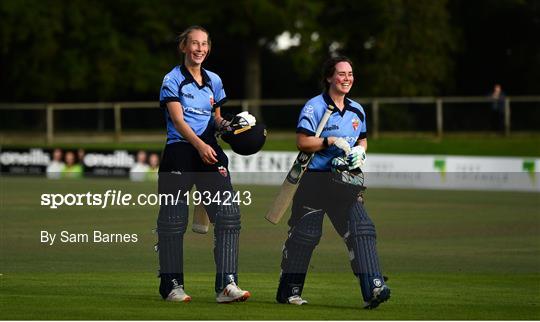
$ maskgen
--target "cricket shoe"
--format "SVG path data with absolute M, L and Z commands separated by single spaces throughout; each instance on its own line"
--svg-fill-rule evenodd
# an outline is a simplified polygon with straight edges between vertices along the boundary
M 232 282 L 216 296 L 216 301 L 219 303 L 244 302 L 251 296 L 250 292 L 241 289 L 233 282 Z
M 297 295 L 293 295 L 295 296 L 292 296 L 287 299 L 287 303 L 290 304 L 297 305 L 301 306 L 300 305 L 308 304 L 308 301 L 303 299 L 299 296 Z
M 182 302 L 187 303 L 191 301 L 191 296 L 187 295 L 184 290 L 182 285 L 175 285 L 171 291 L 168 295 L 165 300 L 167 301 L 178 302 Z
M 377 307 L 382 303 L 386 301 L 390 298 L 390 288 L 385 285 L 382 286 L 378 288 L 373 288 L 373 296 L 371 300 L 367 302 L 365 302 L 364 307 L 366 309 L 373 309 Z

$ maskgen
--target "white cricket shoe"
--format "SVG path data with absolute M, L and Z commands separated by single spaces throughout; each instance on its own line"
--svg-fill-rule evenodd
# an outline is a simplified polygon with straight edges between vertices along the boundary
M 308 304 L 308 301 L 303 299 L 299 296 L 298 295 L 294 295 L 294 296 L 289 297 L 287 301 L 289 303 L 287 304 L 301 305 Z
M 191 301 L 191 296 L 187 295 L 181 285 L 178 285 L 173 287 L 173 288 L 165 300 L 167 301 L 178 302 L 182 302 L 187 303 Z
M 241 289 L 233 282 L 228 284 L 226 288 L 220 293 L 216 296 L 216 300 L 218 303 L 222 303 L 241 302 L 245 301 L 251 296 L 250 292 Z
M 386 285 L 384 285 L 379 288 L 374 288 L 373 291 L 373 296 L 371 300 L 367 302 L 364 303 L 364 308 L 367 309 L 373 309 L 377 307 L 382 303 L 387 301 L 390 297 L 391 292 L 389 287 Z

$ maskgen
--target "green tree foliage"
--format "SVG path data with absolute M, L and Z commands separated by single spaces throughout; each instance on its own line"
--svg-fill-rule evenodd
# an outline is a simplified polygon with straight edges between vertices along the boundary
M 538 0 L 471 1 L 459 0 L 357 0 L 312 1 L 296 0 L 237 0 L 227 1 L 163 0 L 158 3 L 144 0 L 48 0 L 2 0 L 0 4 L 0 92 L 2 101 L 79 101 L 156 99 L 162 77 L 179 61 L 174 36 L 192 23 L 206 26 L 217 44 L 206 64 L 222 75 L 231 97 L 260 98 L 282 97 L 281 90 L 295 97 L 307 97 L 313 95 L 315 81 L 319 76 L 321 64 L 329 54 L 343 53 L 351 57 L 355 63 L 356 79 L 353 96 L 435 95 L 460 93 L 483 94 L 496 80 L 516 92 L 536 93 L 540 76 L 540 48 L 536 39 L 540 29 Z M 279 53 L 271 49 L 274 39 L 285 31 L 301 39 L 300 45 Z M 270 86 L 261 87 L 261 74 Z
M 224 30 L 235 50 L 241 51 L 244 64 L 244 97 L 250 99 L 262 99 L 262 89 L 261 80 L 263 69 L 261 59 L 262 51 L 268 48 L 277 36 L 286 30 L 295 33 L 303 33 L 308 29 L 315 29 L 315 18 L 322 8 L 321 4 L 316 1 L 292 0 L 284 0 L 280 1 L 264 0 L 253 1 L 247 0 L 239 1 L 223 1 L 217 2 L 211 7 L 213 19 L 211 24 L 214 30 Z M 258 104 L 250 107 L 251 112 L 258 118 L 262 117 Z
M 161 21 L 172 14 L 148 1 L 86 1 L 82 0 L 56 1 L 30 1 L 8 0 L 0 2 L 0 10 L 2 74 L 1 78 L 3 98 L 8 100 L 37 101 L 60 101 L 107 100 L 117 98 L 129 98 L 136 99 L 150 92 L 157 92 L 157 88 L 165 70 L 170 67 L 166 59 L 173 40 L 171 26 Z
M 374 51 L 370 61 L 365 62 L 366 73 L 376 79 L 368 87 L 374 95 L 382 95 L 411 96 L 440 94 L 439 90 L 446 86 L 452 75 L 453 65 L 452 55 L 456 48 L 456 36 L 449 22 L 449 15 L 445 7 L 445 1 L 418 0 L 412 1 L 397 0 L 386 2 L 383 19 L 387 21 L 383 30 L 374 36 Z
M 356 92 L 360 91 L 362 95 L 385 96 L 407 96 L 439 94 L 440 90 L 452 77 L 453 64 L 452 55 L 457 47 L 456 31 L 452 28 L 445 1 L 417 0 L 413 1 L 401 0 L 389 0 L 385 1 L 367 0 L 356 2 L 339 0 L 321 17 L 321 21 L 331 21 L 330 28 L 325 28 L 325 39 L 341 52 L 351 56 L 356 64 L 357 82 Z

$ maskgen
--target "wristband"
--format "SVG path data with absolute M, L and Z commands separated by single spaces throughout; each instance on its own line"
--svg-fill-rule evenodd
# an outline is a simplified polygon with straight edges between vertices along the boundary
M 325 148 L 329 147 L 328 139 L 329 138 L 325 137 L 323 139 L 323 145 Z

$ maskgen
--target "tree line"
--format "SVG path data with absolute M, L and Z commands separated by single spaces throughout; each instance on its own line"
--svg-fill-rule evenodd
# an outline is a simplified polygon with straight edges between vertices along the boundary
M 0 39 L 1 101 L 25 102 L 64 101 L 118 101 L 157 100 L 162 77 L 179 61 L 175 38 L 188 25 L 200 24 L 209 30 L 214 45 L 205 67 L 221 75 L 230 98 L 306 98 L 319 93 L 320 65 L 331 54 L 344 54 L 352 58 L 355 65 L 356 84 L 352 96 L 480 95 L 484 95 L 496 83 L 502 83 L 505 90 L 511 94 L 538 94 L 540 87 L 540 2 L 533 0 L 413 0 L 333 0 L 258 0 L 206 1 L 86 0 L 2 0 L 0 4 Z M 278 48 L 275 39 L 286 31 L 292 47 Z

